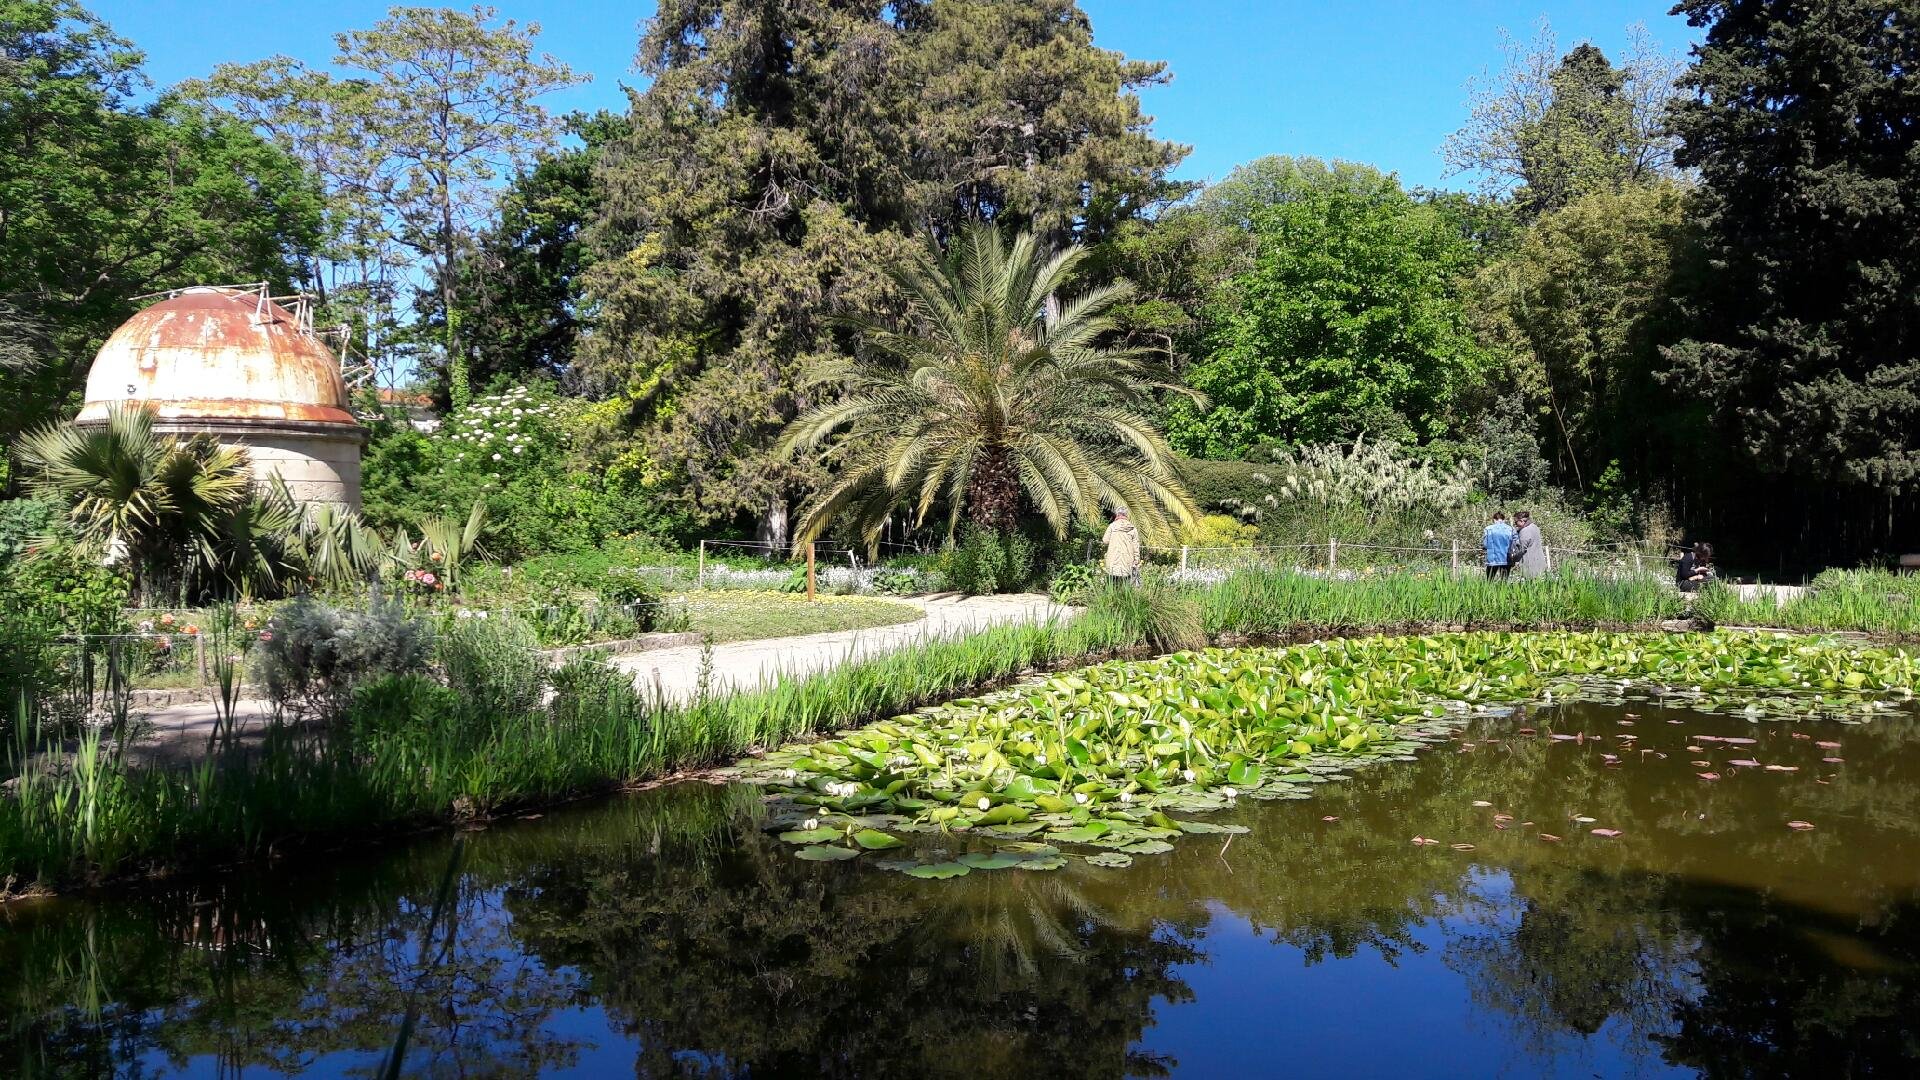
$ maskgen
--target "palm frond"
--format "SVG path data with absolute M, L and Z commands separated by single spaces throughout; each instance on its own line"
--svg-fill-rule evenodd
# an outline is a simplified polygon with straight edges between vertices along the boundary
M 1155 391 L 1179 388 L 1161 360 L 1147 350 L 1113 343 L 1113 309 L 1133 292 L 1123 281 L 1065 294 L 1088 255 L 1077 247 L 1050 253 L 1031 233 L 1008 235 L 989 224 L 963 228 L 943 253 L 936 247 L 892 270 L 908 313 L 899 321 L 842 320 L 859 334 L 865 359 L 840 358 L 813 366 L 805 385 L 838 392 L 792 421 L 777 444 L 782 455 L 822 451 L 820 460 L 839 463 L 840 475 L 805 504 L 799 536 L 818 537 L 839 518 L 870 539 L 893 508 L 908 507 L 921 524 L 944 501 L 949 530 L 956 526 L 979 484 L 1000 485 L 986 507 L 1012 506 L 1022 498 L 1060 536 L 1077 520 L 1097 518 L 1103 502 L 1131 509 L 1154 536 L 1193 516 L 1191 500 L 1173 475 L 1167 441 L 1145 411 Z

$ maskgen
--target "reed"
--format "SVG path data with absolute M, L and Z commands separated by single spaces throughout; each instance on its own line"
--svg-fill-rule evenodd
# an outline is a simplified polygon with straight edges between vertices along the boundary
M 1806 593 L 1780 603 L 1768 596 L 1743 601 L 1734 589 L 1712 584 L 1699 593 L 1695 609 L 1704 617 L 1719 625 L 1765 627 L 1813 631 L 1851 631 L 1902 637 L 1920 637 L 1920 577 L 1871 569 L 1863 570 L 1829 570 L 1816 577 Z
M 1163 651 L 1230 634 L 1249 638 L 1432 626 L 1475 628 L 1651 627 L 1683 610 L 1680 596 L 1653 578 L 1564 577 L 1526 583 L 1402 576 L 1343 581 L 1287 572 L 1248 572 L 1203 590 L 1103 591 L 1075 620 L 994 628 L 924 644 L 748 691 L 669 701 L 636 689 L 625 676 L 589 659 L 540 675 L 552 693 L 530 695 L 524 633 L 476 633 L 462 639 L 461 678 L 389 675 L 355 689 L 344 719 L 319 730 L 276 723 L 253 745 L 228 737 L 192 766 L 141 767 L 107 751 L 97 732 L 68 747 L 22 705 L 18 736 L 0 759 L 0 776 L 14 774 L 12 795 L 0 795 L 0 892 L 63 888 L 145 873 L 258 858 L 299 845 L 365 843 L 369 836 L 488 816 L 723 762 L 809 734 L 856 726 L 964 696 L 1030 672 L 1141 650 Z

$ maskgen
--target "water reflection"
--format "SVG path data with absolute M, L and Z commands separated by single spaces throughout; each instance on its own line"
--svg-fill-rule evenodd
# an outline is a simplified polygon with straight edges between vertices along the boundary
M 1380 767 L 1305 801 L 1251 805 L 1239 813 L 1254 832 L 1233 838 L 1198 836 L 1124 870 L 1012 871 L 923 883 L 856 864 L 802 864 L 758 828 L 756 792 L 694 784 L 474 835 L 457 893 L 456 937 L 444 963 L 423 961 L 420 943 L 449 849 L 441 840 L 385 855 L 0 914 L 0 967 L 9 973 L 0 1069 L 25 1076 L 231 1074 L 246 1069 L 374 1076 L 410 1000 L 423 1006 L 406 1063 L 411 1075 L 506 1076 L 615 1069 L 640 1075 L 1155 1076 L 1208 1067 L 1191 1032 L 1308 1073 L 1365 1055 L 1415 1073 L 1433 1071 L 1437 1032 L 1387 1016 L 1352 1018 L 1344 1001 L 1360 985 L 1375 1004 L 1446 1002 L 1474 1023 L 1443 1035 L 1460 1071 L 1481 1060 L 1524 1071 L 1912 1074 L 1920 1049 L 1905 1020 L 1920 1008 L 1920 728 L 1904 717 L 1861 726 L 1750 723 L 1654 709 L 1583 706 L 1485 722 L 1417 763 Z M 1267 1002 L 1215 988 L 1230 968 L 1324 1001 L 1325 1015 L 1284 1017 L 1282 1040 Z

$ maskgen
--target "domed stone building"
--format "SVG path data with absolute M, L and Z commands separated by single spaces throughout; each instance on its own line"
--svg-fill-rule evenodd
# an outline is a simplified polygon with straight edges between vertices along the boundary
M 83 409 L 74 423 L 83 425 L 104 423 L 113 405 L 135 401 L 153 410 L 156 430 L 179 435 L 205 434 L 248 451 L 256 479 L 264 482 L 277 472 L 298 501 L 328 503 L 358 511 L 360 504 L 360 455 L 366 434 L 350 412 L 347 389 L 336 358 L 314 334 L 304 303 L 297 304 L 298 315 L 275 302 L 262 287 L 199 287 L 180 290 L 138 312 L 109 337 L 90 368 Z

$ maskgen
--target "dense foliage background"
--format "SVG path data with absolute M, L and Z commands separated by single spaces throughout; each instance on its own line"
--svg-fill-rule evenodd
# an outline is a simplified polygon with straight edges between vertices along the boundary
M 428 434 L 370 398 L 366 512 L 377 528 L 412 527 L 484 503 L 484 546 L 509 559 L 633 538 L 791 537 L 789 518 L 834 476 L 834 459 L 782 452 L 780 433 L 839 392 L 802 379 L 824 361 L 870 356 L 847 320 L 899 318 L 908 303 L 892 273 L 920 247 L 979 219 L 1086 250 L 1082 288 L 1130 281 L 1108 344 L 1159 351 L 1183 387 L 1150 403 L 1209 522 L 1195 537 L 1277 541 L 1316 525 L 1378 538 L 1416 525 L 1289 495 L 1270 467 L 1384 453 L 1394 468 L 1471 481 L 1417 523 L 1466 536 L 1494 502 L 1550 507 L 1578 541 L 1711 537 L 1734 566 L 1774 572 L 1869 560 L 1915 546 L 1920 472 L 1920 95 L 1913 85 L 1920 17 L 1910 6 L 1834 0 L 1792 5 L 1686 0 L 1677 8 L 1705 37 L 1684 62 L 1637 38 L 1621 56 L 1542 37 L 1513 44 L 1506 70 L 1472 86 L 1473 112 L 1444 153 L 1473 191 L 1410 190 L 1377 168 L 1275 153 L 1202 190 L 1169 178 L 1187 149 L 1156 137 L 1136 92 L 1167 77 L 1165 66 L 1096 47 L 1089 19 L 1071 0 L 665 0 L 638 42 L 646 84 L 619 115 L 551 117 L 539 100 L 577 77 L 537 51 L 537 30 L 478 13 L 398 8 L 372 28 L 345 33 L 331 66 L 250 58 L 148 96 L 139 51 L 71 0 L 0 0 L 0 389 L 5 437 L 72 414 L 92 351 L 144 294 L 182 284 L 263 279 L 318 294 L 325 319 L 347 325 L 346 362 L 432 401 L 444 423 Z M 938 541 L 902 515 L 888 541 Z M 23 494 L 18 457 L 9 455 L 8 494 Z

